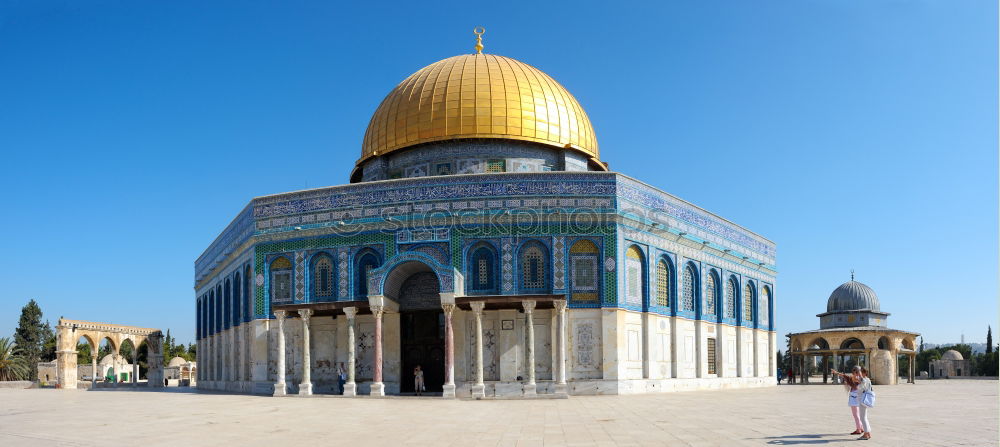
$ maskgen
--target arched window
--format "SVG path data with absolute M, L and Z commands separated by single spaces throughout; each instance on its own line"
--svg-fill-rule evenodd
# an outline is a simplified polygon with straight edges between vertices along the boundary
M 523 289 L 535 291 L 539 291 L 547 289 L 548 282 L 547 281 L 546 250 L 541 244 L 534 242 L 525 245 L 521 251 L 521 260 L 520 264 L 521 274 L 521 285 Z
M 311 299 L 318 301 L 331 298 L 334 294 L 334 275 L 333 262 L 330 256 L 324 253 L 321 253 L 314 256 L 312 263 L 311 276 L 312 281 Z
M 232 293 L 231 285 L 229 279 L 224 280 L 224 285 L 223 316 L 223 329 L 229 329 L 231 325 Z
M 495 270 L 496 262 L 495 252 L 487 245 L 482 245 L 473 250 L 470 259 L 468 266 L 469 271 L 467 278 L 470 278 L 469 285 L 471 291 L 475 293 L 488 293 L 496 291 L 496 274 Z
M 202 297 L 198 297 L 196 300 L 196 339 L 199 340 L 202 338 L 202 310 L 201 305 L 202 301 Z
M 754 297 L 753 288 L 749 282 L 745 284 L 743 296 L 743 321 L 749 323 L 753 323 L 753 303 Z
M 645 278 L 644 257 L 640 249 L 637 246 L 633 245 L 626 250 L 625 269 L 626 267 L 626 303 L 633 305 L 642 305 L 643 301 L 645 285 Z
M 572 298 L 577 301 L 598 301 L 599 277 L 598 248 L 592 241 L 581 239 L 573 244 L 570 250 L 571 282 L 572 292 Z
M 232 324 L 234 327 L 241 324 L 242 310 L 244 303 L 242 292 L 242 287 L 241 274 L 237 271 L 235 274 L 233 282 L 233 301 L 234 305 L 232 311 Z
M 273 303 L 283 303 L 291 301 L 291 292 L 292 264 L 287 258 L 282 256 L 274 260 L 270 265 L 271 279 L 271 295 Z
M 760 303 L 758 313 L 760 321 L 766 325 L 769 321 L 770 306 L 771 296 L 771 291 L 769 286 L 764 286 L 762 290 Z
M 368 295 L 368 282 L 369 272 L 374 269 L 379 267 L 381 263 L 377 254 L 370 250 L 361 253 L 357 258 L 355 273 L 355 295 L 357 299 L 366 299 Z
M 736 319 L 736 291 L 738 287 L 735 278 L 730 277 L 730 278 L 727 282 L 725 292 L 725 318 Z
M 717 315 L 717 302 L 718 294 L 717 292 L 718 284 L 716 272 L 712 269 L 706 277 L 705 292 L 705 313 L 711 315 Z
M 694 269 L 691 265 L 687 265 L 684 270 L 682 286 L 683 289 L 681 310 L 686 311 L 691 311 L 695 310 L 696 292 L 696 277 Z
M 214 305 L 215 305 L 214 315 L 216 320 L 215 325 L 216 329 L 216 333 L 223 331 L 223 303 L 224 299 L 223 290 L 223 285 L 220 283 L 216 288 L 215 301 Z
M 672 283 L 671 278 L 671 270 L 670 266 L 666 260 L 661 259 L 657 264 L 656 285 L 657 283 L 656 298 L 656 306 L 669 307 L 670 305 L 670 299 Z
M 245 283 L 244 292 L 244 299 L 245 303 L 244 312 L 244 321 L 250 322 L 254 315 L 254 293 L 251 293 L 252 270 L 248 265 L 245 269 L 244 279 Z

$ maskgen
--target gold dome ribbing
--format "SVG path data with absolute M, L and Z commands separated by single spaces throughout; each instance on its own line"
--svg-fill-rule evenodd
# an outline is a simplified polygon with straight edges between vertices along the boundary
M 394 88 L 381 103 L 372 118 L 365 134 L 360 163 L 370 158 L 421 143 L 466 138 L 492 138 L 530 141 L 580 151 L 596 159 L 599 155 L 597 141 L 591 124 L 584 110 L 568 91 L 549 76 L 532 66 L 510 58 L 488 54 L 466 54 L 444 59 L 417 71 Z

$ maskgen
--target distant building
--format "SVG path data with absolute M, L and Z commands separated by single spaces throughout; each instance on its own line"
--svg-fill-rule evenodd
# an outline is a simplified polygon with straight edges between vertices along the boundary
M 971 367 L 970 360 L 964 358 L 961 353 L 955 350 L 948 350 L 943 354 L 941 359 L 930 361 L 930 378 L 947 378 L 954 377 L 971 376 Z
M 825 383 L 830 369 L 846 370 L 856 365 L 864 365 L 868 370 L 874 384 L 898 384 L 898 356 L 905 355 L 909 358 L 908 384 L 914 381 L 917 333 L 887 328 L 886 321 L 889 313 L 881 311 L 877 293 L 865 284 L 855 281 L 852 273 L 852 279 L 835 289 L 828 299 L 827 311 L 816 316 L 820 318 L 820 329 L 812 331 L 791 334 L 791 353 L 797 378 L 804 383 L 808 381 L 808 375 L 800 374 L 817 356 L 820 360 L 818 372 L 823 374 Z

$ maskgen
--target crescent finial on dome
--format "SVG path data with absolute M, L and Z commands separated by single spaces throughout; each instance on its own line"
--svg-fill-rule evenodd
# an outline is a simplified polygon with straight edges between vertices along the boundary
M 482 43 L 482 35 L 485 33 L 486 29 L 480 26 L 473 29 L 473 31 L 476 36 L 477 41 L 475 47 L 477 54 L 481 54 L 484 47 Z

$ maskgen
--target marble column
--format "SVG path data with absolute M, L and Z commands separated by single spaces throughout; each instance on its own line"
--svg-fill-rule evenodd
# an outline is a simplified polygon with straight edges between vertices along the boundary
M 482 313 L 486 302 L 479 301 L 477 302 L 471 302 L 470 305 L 475 317 L 475 338 L 476 342 L 475 349 L 475 362 L 476 366 L 475 375 L 475 383 L 472 389 L 472 396 L 479 398 L 485 397 L 484 371 L 483 358 L 483 342 Z
M 132 380 L 132 385 L 135 389 L 138 385 L 139 367 L 137 359 L 137 348 L 132 348 L 136 350 L 134 352 L 132 361 L 133 365 Z
M 374 327 L 374 351 L 373 382 L 371 385 L 370 395 L 375 396 L 385 396 L 385 387 L 383 381 L 383 330 L 382 325 L 384 310 L 384 306 L 380 305 L 371 305 L 370 309 L 374 317 L 375 322 Z
M 556 312 L 556 327 L 557 349 L 556 356 L 557 362 L 555 390 L 555 394 L 568 395 L 566 377 L 566 312 L 567 302 L 564 300 L 556 300 L 554 304 Z
M 355 378 L 356 358 L 355 347 L 356 343 L 355 338 L 355 318 L 357 314 L 357 307 L 344 307 L 344 311 L 348 321 L 347 330 L 347 350 L 348 354 L 347 381 L 344 386 L 343 396 L 357 396 Z
M 454 378 L 454 346 L 453 323 L 453 313 L 455 309 L 455 304 L 442 304 L 445 317 L 445 382 L 443 386 L 442 398 L 454 398 L 456 394 Z
M 97 353 L 98 353 L 97 349 L 92 349 L 92 389 L 97 389 L 97 376 L 98 372 L 97 363 Z
M 284 321 L 288 312 L 282 310 L 274 311 L 277 323 L 277 351 L 276 382 L 274 386 L 273 396 L 285 396 L 287 393 L 285 379 L 286 370 L 285 357 L 285 348 Z
M 305 396 L 312 395 L 311 370 L 310 337 L 310 321 L 313 313 L 312 309 L 299 309 L 298 312 L 302 320 L 302 333 L 303 341 L 302 364 L 302 381 L 299 386 L 299 396 Z
M 531 300 L 523 300 L 522 304 L 525 316 L 525 330 L 526 334 L 525 349 L 527 357 L 526 362 L 527 383 L 523 385 L 524 395 L 536 395 L 535 365 L 534 344 L 533 311 L 536 306 L 536 302 Z

